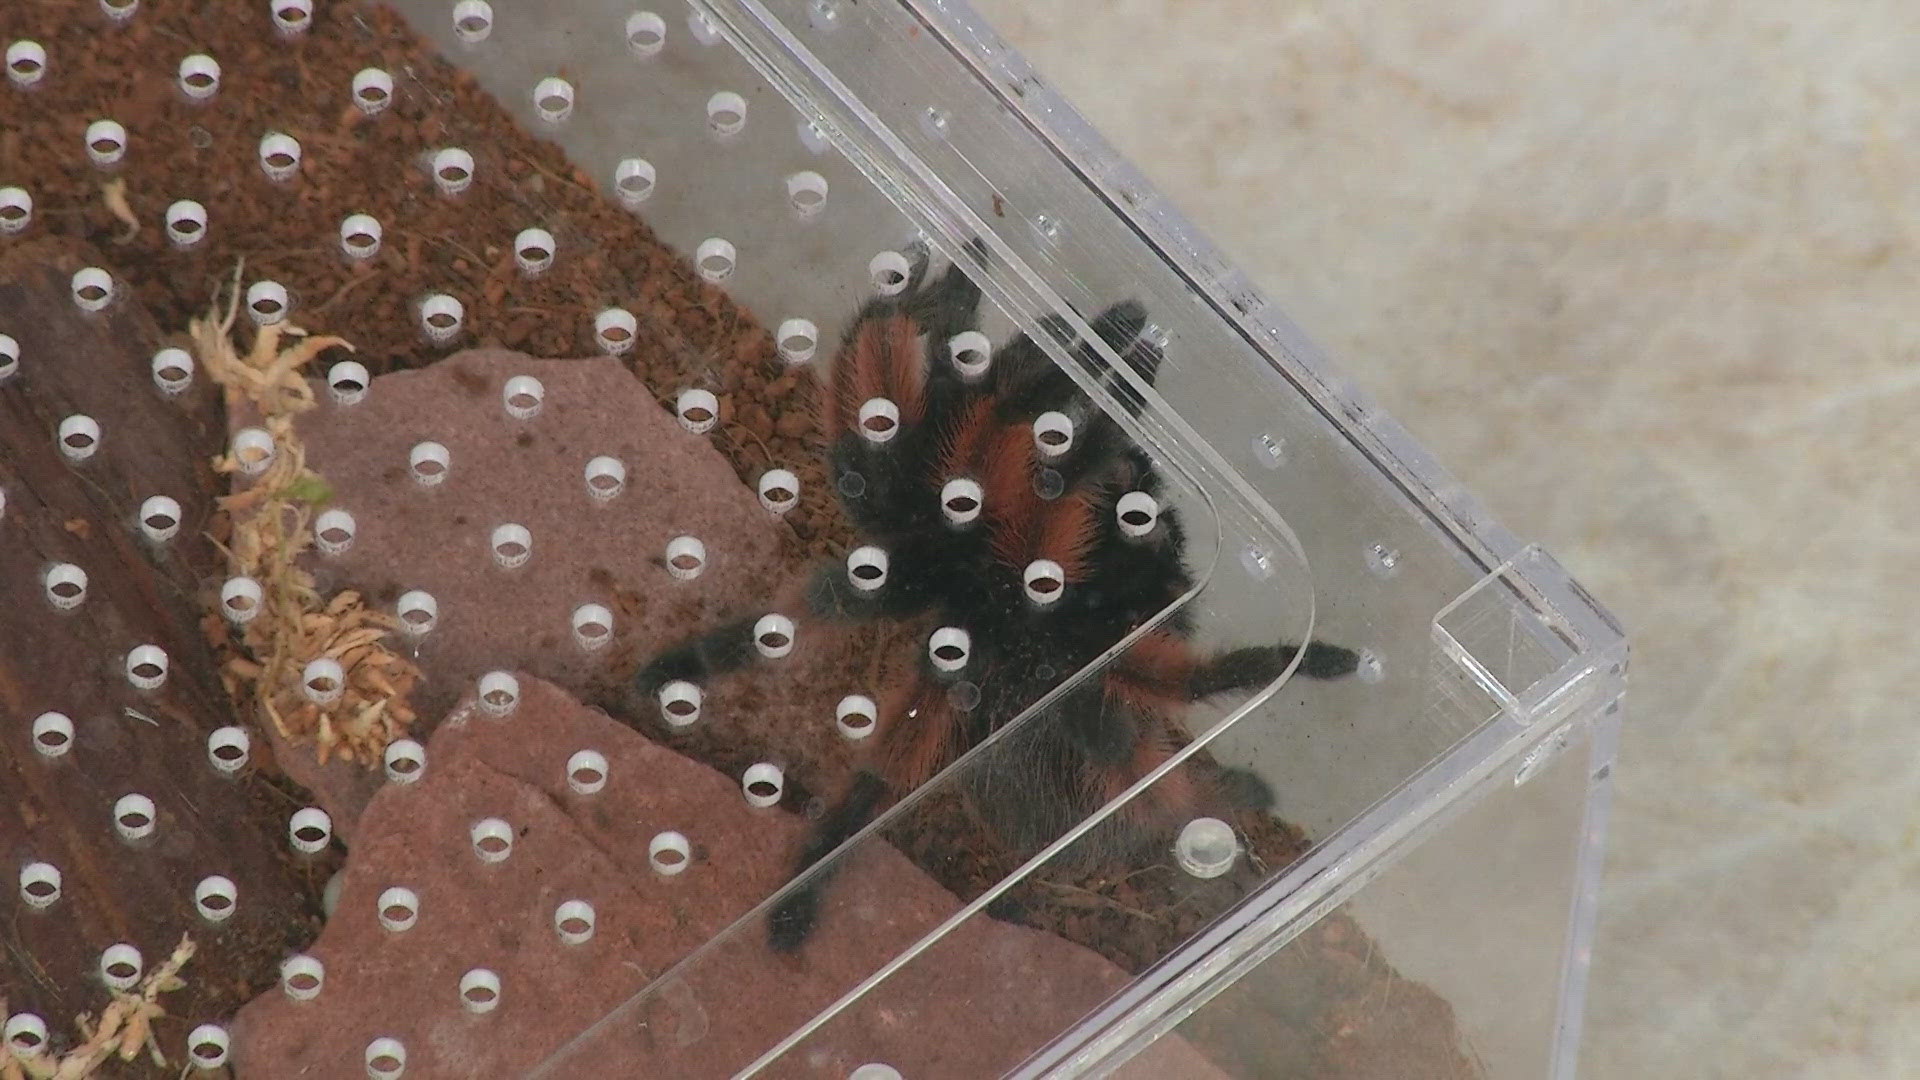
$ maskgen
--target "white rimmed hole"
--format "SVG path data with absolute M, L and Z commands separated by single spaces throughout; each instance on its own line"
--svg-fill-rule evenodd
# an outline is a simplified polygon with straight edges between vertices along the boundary
M 245 308 L 256 325 L 266 325 L 277 324 L 286 318 L 289 308 L 289 295 L 285 286 L 275 281 L 263 280 L 250 285 L 246 294 Z
M 898 433 L 900 425 L 900 412 L 898 407 L 891 399 L 876 397 L 867 400 L 859 407 L 857 425 L 861 436 L 872 444 L 879 445 L 891 441 Z
M 680 874 L 689 865 L 691 852 L 690 845 L 686 837 L 677 831 L 665 831 L 655 835 L 649 843 L 649 861 L 655 871 L 665 877 Z
M 1239 850 L 1239 844 L 1231 826 L 1217 818 L 1201 817 L 1188 822 L 1182 829 L 1175 843 L 1176 860 L 1183 871 L 1198 878 L 1213 878 L 1221 876 L 1231 869 Z
M 815 217 L 825 208 L 829 189 L 827 180 L 816 171 L 800 171 L 786 177 L 785 185 L 788 201 L 798 216 L 803 220 Z
M 510 417 L 520 420 L 531 419 L 540 412 L 544 399 L 544 387 L 537 378 L 521 375 L 509 378 L 504 385 L 502 395 L 503 407 Z
M 8 78 L 17 86 L 24 89 L 36 85 L 45 77 L 47 66 L 47 55 L 43 46 L 34 41 L 22 39 L 11 43 L 4 56 Z
M 722 137 L 730 137 L 738 134 L 745 127 L 747 115 L 747 103 L 740 94 L 729 91 L 722 91 L 710 96 L 706 106 L 709 128 L 715 134 Z
M 747 767 L 742 778 L 742 791 L 749 805 L 758 808 L 772 807 L 779 803 L 784 789 L 784 778 L 782 770 L 777 766 L 770 763 L 760 762 Z
M 862 591 L 875 591 L 884 586 L 888 575 L 889 557 L 883 549 L 869 545 L 859 547 L 848 554 L 847 561 L 848 579 L 855 588 Z
M 364 1056 L 366 1069 L 370 1080 L 396 1080 L 403 1075 L 407 1059 L 407 1052 L 401 1040 L 390 1037 L 381 1037 L 371 1040 L 367 1045 Z
M 330 705 L 339 700 L 344 692 L 346 682 L 344 669 L 336 659 L 322 657 L 309 662 L 303 669 L 301 680 L 302 692 L 309 701 L 322 706 Z
M 482 676 L 478 682 L 477 699 L 482 709 L 496 716 L 505 716 L 515 709 L 520 699 L 520 687 L 516 678 L 509 673 L 502 671 L 493 671 Z
M 202 879 L 196 886 L 194 897 L 195 906 L 203 918 L 216 923 L 225 921 L 233 915 L 237 906 L 237 888 L 234 882 L 224 876 L 211 875 Z
M 426 763 L 426 755 L 423 746 L 413 739 L 400 739 L 389 743 L 383 755 L 384 771 L 389 781 L 402 784 L 413 783 L 421 777 Z
M 799 502 L 799 480 L 795 474 L 785 469 L 771 469 L 761 475 L 757 482 L 757 491 L 763 507 L 776 514 L 783 514 L 794 508 Z
M 903 1080 L 902 1074 L 895 1068 L 885 1063 L 871 1062 L 860 1065 L 848 1074 L 847 1080 Z
M 1073 421 L 1062 412 L 1050 411 L 1041 414 L 1033 423 L 1033 435 L 1036 446 L 1043 458 L 1057 458 L 1069 451 L 1073 443 L 1074 429 Z
M 532 536 L 524 526 L 508 523 L 499 526 L 492 531 L 489 545 L 497 564 L 503 568 L 512 569 L 521 566 L 529 559 L 532 548 Z
M 695 388 L 682 391 L 677 397 L 675 411 L 685 429 L 694 434 L 704 434 L 713 428 L 719 417 L 719 404 L 715 395 L 707 390 Z
M 45 909 L 59 900 L 62 889 L 62 875 L 58 868 L 49 863 L 36 861 L 28 863 L 21 869 L 19 877 L 19 889 L 23 902 L 33 909 Z M 9 1030 L 8 1039 L 10 1043 L 12 1036 Z
M 402 631 L 411 638 L 424 637 L 437 626 L 438 613 L 437 601 L 431 594 L 421 590 L 411 590 L 401 595 L 396 604 L 396 615 Z
M 98 969 L 103 980 L 109 988 L 118 991 L 128 990 L 138 983 L 144 968 L 143 958 L 137 948 L 128 943 L 117 943 L 104 950 L 99 958 Z
M 666 43 L 666 24 L 664 19 L 655 12 L 642 10 L 630 14 L 625 23 L 625 37 L 630 52 L 636 57 L 645 58 L 657 55 Z
M 339 230 L 341 250 L 350 258 L 358 260 L 369 259 L 379 252 L 383 237 L 383 227 L 377 219 L 370 215 L 361 213 L 348 216 L 342 220 Z
M 720 30 L 703 11 L 696 9 L 689 13 L 687 20 L 690 32 L 697 42 L 704 46 L 713 46 L 721 40 Z
M 457 298 L 445 293 L 430 294 L 421 301 L 419 317 L 423 333 L 433 344 L 444 344 L 450 342 L 460 334 L 464 317 L 464 306 Z
M 977 380 L 987 372 L 991 362 L 991 345 L 989 339 L 980 331 L 967 331 L 948 339 L 948 351 L 956 371 L 967 381 Z
M 31 222 L 33 207 L 31 195 L 23 188 L 16 186 L 0 187 L 0 235 L 18 233 L 26 229 Z
M 951 673 L 960 670 L 967 664 L 970 654 L 970 635 L 964 630 L 954 627 L 942 627 L 935 630 L 929 638 L 928 651 L 931 662 L 939 671 Z
M 6 1020 L 3 1031 L 5 1044 L 11 1055 L 22 1059 L 33 1058 L 43 1053 L 48 1045 L 49 1031 L 44 1019 L 35 1014 L 22 1012 L 10 1015 Z
M 370 387 L 371 377 L 365 366 L 356 361 L 340 361 L 328 369 L 327 379 L 330 395 L 336 404 L 342 406 L 353 406 L 364 400 Z
M 611 611 L 602 604 L 585 604 L 576 608 L 571 617 L 572 632 L 577 645 L 587 651 L 597 651 L 608 645 L 613 639 L 613 619 Z
M 971 479 L 960 478 L 946 481 L 941 490 L 941 502 L 943 513 L 951 524 L 960 525 L 971 523 L 979 517 L 983 504 L 983 489 L 979 483 Z
M 654 166 L 646 159 L 631 157 L 620 161 L 616 167 L 614 177 L 614 187 L 617 197 L 627 209 L 633 210 L 646 201 L 656 188 L 657 174 Z
M 385 890 L 378 896 L 376 912 L 379 923 L 386 930 L 397 933 L 410 929 L 416 923 L 419 913 L 419 898 L 412 889 L 396 886 Z
M 263 597 L 262 589 L 258 582 L 250 577 L 236 576 L 224 582 L 221 591 L 221 612 L 228 620 L 242 626 L 257 617 L 262 607 Z
M 514 243 L 515 262 L 522 272 L 531 275 L 540 274 L 552 266 L 555 256 L 556 242 L 550 231 L 539 228 L 527 228 L 517 234 Z
M 268 469 L 277 455 L 273 436 L 263 428 L 249 427 L 238 431 L 232 439 L 230 451 L 239 470 L 244 475 L 259 475 Z
M 46 573 L 43 583 L 48 600 L 57 610 L 72 610 L 85 601 L 89 579 L 84 570 L 75 564 L 63 563 L 51 567 Z
M 19 369 L 20 347 L 17 340 L 10 335 L 0 334 L 0 382 L 16 374 Z
M 870 260 L 868 270 L 873 286 L 883 295 L 895 295 L 904 290 L 910 279 L 911 266 L 906 257 L 898 251 L 882 251 Z
M 304 33 L 310 28 L 312 16 L 312 0 L 269 0 L 272 20 L 277 30 L 283 35 L 291 37 Z
M 125 662 L 125 669 L 129 682 L 135 687 L 142 690 L 158 689 L 166 681 L 169 663 L 167 653 L 157 645 L 145 644 L 128 651 Z
M 456 34 L 464 44 L 477 44 L 487 39 L 493 27 L 494 15 L 491 5 L 485 0 L 458 0 L 452 10 L 452 20 Z
M 116 830 L 123 840 L 131 842 L 143 840 L 151 836 L 157 828 L 157 813 L 153 801 L 147 796 L 136 793 L 130 793 L 117 800 L 113 808 L 113 817 Z
M 139 525 L 144 536 L 151 542 L 162 543 L 177 535 L 181 526 L 182 510 L 178 502 L 167 496 L 153 496 L 144 501 L 139 511 Z
M 192 100 L 203 101 L 213 97 L 218 91 L 221 72 L 220 66 L 212 57 L 205 54 L 197 53 L 183 58 L 179 65 L 177 75 L 178 85 L 185 96 Z
M 1051 560 L 1041 559 L 1028 563 L 1023 572 L 1023 585 L 1028 598 L 1037 604 L 1049 605 L 1059 600 L 1063 594 L 1065 586 L 1064 571 L 1060 564 Z
M 74 738 L 74 726 L 70 718 L 61 712 L 48 711 L 36 717 L 31 727 L 31 741 L 37 753 L 48 758 L 56 758 L 65 754 L 71 749 Z
M 288 833 L 291 844 L 297 851 L 307 854 L 317 853 L 325 848 L 331 839 L 331 818 L 326 812 L 316 807 L 307 807 L 295 812 L 289 819 Z
M 113 279 L 105 270 L 97 267 L 86 267 L 74 273 L 70 281 L 71 293 L 77 306 L 85 312 L 97 312 L 108 306 L 113 299 L 115 290 Z
M 555 931 L 562 942 L 569 945 L 582 944 L 591 939 L 595 928 L 596 916 L 592 905 L 583 900 L 567 900 L 556 906 L 553 919 Z
M 324 965 L 317 959 L 304 953 L 287 958 L 280 966 L 280 979 L 283 991 L 289 998 L 301 1001 L 314 999 L 323 989 L 325 974 Z
M 189 1059 L 194 1066 L 202 1070 L 212 1070 L 220 1068 L 227 1063 L 230 1050 L 230 1036 L 224 1027 L 216 1024 L 203 1024 L 196 1027 L 188 1034 L 187 1045 Z
M 877 706 L 871 698 L 864 695 L 852 694 L 842 698 L 836 708 L 836 725 L 841 735 L 849 740 L 864 740 L 875 732 L 877 720 Z
M 567 762 L 566 771 L 569 787 L 578 794 L 596 794 L 604 788 L 609 774 L 609 765 L 605 755 L 593 750 L 581 750 L 572 755 Z
M 462 1005 L 471 1013 L 483 1014 L 491 1011 L 498 1006 L 501 990 L 501 980 L 495 972 L 483 967 L 468 970 L 462 977 L 459 984 L 459 992 Z
M 1154 530 L 1159 516 L 1159 507 L 1156 500 L 1145 491 L 1131 491 L 1122 496 L 1116 503 L 1116 521 L 1121 532 L 1128 537 L 1143 537 Z
M 257 156 L 264 175 L 271 181 L 284 182 L 294 177 L 299 170 L 302 149 L 298 141 L 285 133 L 273 132 L 263 137 L 258 146 Z
M 177 200 L 167 207 L 164 218 L 166 234 L 171 244 L 180 249 L 190 248 L 198 244 L 206 235 L 208 218 L 207 211 L 201 203 L 191 200 Z
M 351 81 L 351 97 L 357 107 L 365 114 L 370 116 L 379 114 L 392 105 L 394 83 L 391 74 L 381 68 L 369 67 L 358 71 Z
M 85 145 L 88 156 L 95 166 L 108 167 L 119 163 L 124 157 L 127 147 L 127 134 L 123 125 L 111 120 L 98 120 L 89 125 L 85 132 Z
M 672 727 L 686 727 L 699 719 L 703 694 L 699 687 L 689 681 L 677 680 L 663 685 L 657 694 L 663 719 Z
M 704 240 L 697 246 L 695 260 L 697 272 L 706 281 L 716 283 L 726 280 L 733 274 L 737 266 L 737 251 L 732 243 L 723 238 L 711 237 Z
M 683 535 L 670 540 L 665 551 L 665 561 L 668 572 L 674 577 L 681 580 L 690 580 L 700 576 L 706 565 L 706 548 L 698 538 Z
M 150 372 L 156 386 L 164 395 L 173 396 L 182 393 L 191 386 L 196 368 L 190 353 L 183 349 L 170 347 L 157 351 L 150 362 Z
M 624 309 L 615 307 L 602 310 L 595 318 L 595 339 L 600 348 L 609 355 L 622 355 L 633 347 L 637 330 L 637 320 L 632 313 Z
M 431 487 L 443 483 L 450 471 L 450 453 L 443 444 L 432 441 L 424 441 L 414 445 L 409 452 L 409 472 L 416 483 L 423 487 Z
M 474 160 L 471 154 L 463 149 L 449 146 L 436 152 L 431 162 L 431 172 L 436 184 L 443 194 L 450 196 L 460 194 L 470 186 L 474 178 Z
M 567 79 L 549 76 L 540 80 L 533 89 L 532 100 L 537 114 L 542 121 L 551 124 L 558 124 L 569 118 L 575 105 L 575 89 Z
M 626 481 L 626 469 L 622 462 L 610 456 L 598 456 L 588 461 L 583 472 L 583 479 L 587 493 L 595 501 L 604 502 L 618 496 L 624 489 Z
M 788 318 L 779 324 L 776 335 L 777 348 L 781 357 L 790 364 L 804 363 L 812 359 L 816 352 L 819 336 L 818 328 L 812 321 L 800 318 Z
M 58 427 L 57 434 L 60 450 L 68 460 L 76 463 L 88 459 L 97 451 L 100 440 L 100 429 L 97 422 L 85 415 L 76 415 L 65 418 Z
M 775 659 L 784 657 L 792 651 L 795 641 L 795 625 L 789 617 L 772 612 L 760 618 L 753 627 L 753 638 L 756 649 L 764 658 Z
M 349 512 L 337 508 L 324 511 L 315 519 L 313 527 L 316 547 L 325 555 L 338 555 L 347 551 L 353 544 L 357 531 L 357 523 Z
M 218 728 L 209 734 L 207 741 L 207 753 L 209 761 L 213 768 L 223 775 L 231 775 L 237 773 L 247 765 L 250 757 L 250 736 L 244 728 L 229 725 Z
M 140 4 L 140 0 L 98 0 L 98 5 L 103 14 L 112 21 L 118 23 L 123 23 L 132 18 L 138 11 Z

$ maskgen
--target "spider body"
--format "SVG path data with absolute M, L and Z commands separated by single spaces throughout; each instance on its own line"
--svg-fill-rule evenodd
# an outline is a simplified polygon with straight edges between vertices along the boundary
M 809 868 L 863 828 L 889 799 L 913 790 L 1180 599 L 1194 584 L 1184 564 L 1185 534 L 1148 457 L 1029 336 L 1020 335 L 987 356 L 961 348 L 977 321 L 980 291 L 958 262 L 930 281 L 925 254 L 917 253 L 903 289 L 864 304 L 837 353 L 821 405 L 831 476 L 862 543 L 886 552 L 887 569 L 864 582 L 838 560 L 818 569 L 805 592 L 809 618 L 936 618 L 918 677 L 883 694 L 874 757 L 816 826 L 798 864 Z M 1277 679 L 1301 647 L 1278 643 L 1204 655 L 1190 646 L 1190 617 L 1179 609 L 1060 697 L 969 772 L 966 793 L 984 822 L 1008 844 L 1024 850 L 1051 841 L 1166 760 L 1187 739 L 1179 718 L 1192 702 Z M 1251 773 L 1203 782 L 1185 768 L 1170 772 L 1076 849 L 1097 858 L 1148 845 L 1209 803 L 1265 804 L 1272 796 Z M 756 660 L 754 620 L 743 618 L 677 646 L 643 667 L 630 689 L 644 703 L 670 680 L 699 682 Z M 1162 361 L 1160 348 L 1142 335 L 1145 311 L 1122 302 L 1089 325 L 1149 384 Z M 776 947 L 795 949 L 812 929 L 825 879 L 819 876 L 777 906 L 771 926 Z M 1353 652 L 1317 642 L 1306 645 L 1300 672 L 1328 679 L 1354 670 Z M 1042 330 L 1067 342 L 1065 324 L 1049 319 Z M 1081 345 L 1081 359 L 1097 367 L 1097 354 Z

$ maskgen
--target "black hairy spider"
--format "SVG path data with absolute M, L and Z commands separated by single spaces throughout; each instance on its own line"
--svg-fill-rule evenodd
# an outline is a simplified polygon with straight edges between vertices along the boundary
M 939 619 L 916 678 L 884 695 L 873 758 L 819 822 L 798 861 L 801 871 L 823 859 L 867 824 L 884 804 L 923 783 L 1190 590 L 1183 529 L 1147 454 L 1026 334 L 990 353 L 974 331 L 981 292 L 958 262 L 931 280 L 925 251 L 915 251 L 901 289 L 868 300 L 843 337 L 822 402 L 831 474 L 861 541 L 885 553 L 884 564 L 834 561 L 814 574 L 807 589 L 807 617 Z M 1296 644 L 1259 645 L 1203 655 L 1190 645 L 1190 616 L 1180 610 L 1031 720 L 1009 750 L 975 769 L 965 791 L 985 823 L 1012 847 L 1048 843 L 1166 760 L 1186 739 L 1179 719 L 1190 703 L 1274 681 L 1301 650 Z M 1128 805 L 1093 849 L 1152 843 L 1209 801 L 1267 806 L 1272 795 L 1256 777 L 1230 770 L 1206 781 L 1182 767 Z M 661 654 L 638 673 L 630 690 L 643 703 L 673 680 L 702 681 L 755 660 L 755 621 L 750 617 L 721 627 Z M 1158 372 L 1162 350 L 1143 334 L 1145 311 L 1130 301 L 1107 309 L 1090 326 L 1149 384 Z M 822 877 L 782 901 L 771 920 L 775 947 L 797 949 L 816 921 Z M 1298 670 L 1311 678 L 1333 678 L 1355 670 L 1353 651 L 1313 641 Z M 1071 335 L 1055 318 L 1042 326 L 1064 342 Z M 1081 344 L 1080 360 L 1098 369 L 1097 353 Z

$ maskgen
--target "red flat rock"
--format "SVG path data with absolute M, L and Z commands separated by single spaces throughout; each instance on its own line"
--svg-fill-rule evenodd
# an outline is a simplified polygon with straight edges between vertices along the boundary
M 311 467 L 332 485 L 334 506 L 352 513 L 358 530 L 348 551 L 315 556 L 311 565 L 323 593 L 353 587 L 389 613 L 404 592 L 423 589 L 438 602 L 438 623 L 419 642 L 416 657 L 424 676 L 412 700 L 421 717 L 438 717 L 487 670 L 529 671 L 592 698 L 653 653 L 743 607 L 780 571 L 783 526 L 738 479 L 707 437 L 690 433 L 626 369 L 612 359 L 536 360 L 504 350 L 472 350 L 427 368 L 379 376 L 359 404 L 340 406 L 321 388 L 322 405 L 297 421 Z M 318 767 L 309 748 L 285 748 L 278 754 L 289 774 L 313 791 L 348 838 L 360 807 L 379 781 L 379 774 L 344 762 Z M 571 619 L 577 606 L 605 605 L 615 614 L 611 644 L 592 652 L 575 643 Z M 680 535 L 699 537 L 706 546 L 707 568 L 692 581 L 673 578 L 663 563 L 667 542 Z M 489 541 L 495 527 L 511 522 L 529 530 L 532 555 L 514 570 L 496 564 Z M 589 497 L 583 469 L 599 455 L 618 459 L 626 469 L 625 489 L 605 502 Z M 533 419 L 513 419 L 502 404 L 506 380 L 522 374 L 540 380 L 545 398 Z M 426 440 L 446 447 L 451 464 L 441 483 L 425 488 L 411 476 L 408 454 Z
M 511 715 L 498 719 L 465 702 L 435 731 L 420 780 L 381 788 L 364 811 L 334 917 L 309 951 L 327 966 L 324 990 L 308 1003 L 271 991 L 245 1008 L 235 1025 L 239 1076 L 354 1075 L 372 1038 L 397 1037 L 407 1049 L 407 1077 L 518 1076 L 533 1069 L 602 1017 L 613 1016 L 552 1064 L 550 1076 L 726 1076 L 743 1067 L 958 909 L 960 904 L 893 849 L 872 843 L 853 857 L 816 935 L 796 958 L 773 953 L 759 916 L 728 929 L 783 883 L 805 822 L 782 809 L 750 807 L 738 781 L 676 754 L 538 679 L 520 675 L 521 702 Z M 909 1078 L 994 1076 L 1013 1066 L 1127 982 L 1125 973 L 1091 951 L 1031 929 L 976 916 L 770 1069 L 766 1075 L 841 1078 L 864 1061 L 887 1061 Z M 684 873 L 663 877 L 648 864 L 648 841 L 664 829 L 685 834 L 693 855 Z M 465 1010 L 458 989 L 464 973 L 478 966 L 495 972 L 503 985 L 497 1009 L 477 1016 Z M 1151 1075 L 1200 1078 L 1220 1075 L 1177 1039 L 1160 1043 Z M 568 788 L 566 762 L 582 748 L 604 753 L 609 765 L 604 790 L 582 795 Z M 558 904 L 584 898 L 595 909 L 595 934 L 584 944 L 563 944 L 553 925 Z M 375 906 L 393 885 L 412 889 L 420 901 L 417 923 L 400 933 L 382 927 Z M 514 841 L 504 862 L 479 859 L 469 829 L 489 816 L 509 822 Z M 707 950 L 646 999 L 628 1000 L 703 945 Z

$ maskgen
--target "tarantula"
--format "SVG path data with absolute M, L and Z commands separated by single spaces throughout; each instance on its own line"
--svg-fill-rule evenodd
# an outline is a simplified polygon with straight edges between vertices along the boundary
M 1194 584 L 1183 562 L 1184 532 L 1147 454 L 1026 334 L 991 352 L 975 329 L 981 292 L 958 261 L 930 280 L 926 253 L 916 250 L 901 289 L 868 299 L 845 334 L 821 402 L 831 475 L 863 544 L 885 555 L 823 565 L 807 585 L 807 616 L 819 619 L 938 617 L 917 677 L 880 701 L 877 751 L 816 826 L 797 863 L 803 872 L 865 827 L 887 801 L 917 787 L 1185 594 Z M 1274 681 L 1302 648 L 1293 644 L 1260 645 L 1201 655 L 1190 643 L 1190 617 L 1179 610 L 1029 722 L 1012 749 L 969 771 L 968 799 L 990 829 L 1015 848 L 1049 842 L 1166 760 L 1186 740 L 1179 718 L 1188 704 Z M 1252 774 L 1227 769 L 1205 780 L 1186 767 L 1168 774 L 1083 848 L 1102 850 L 1154 842 L 1208 801 L 1270 806 L 1272 795 Z M 754 661 L 756 628 L 750 617 L 689 640 L 645 664 L 631 684 L 632 701 L 648 701 L 671 680 L 701 681 Z M 1149 384 L 1162 359 L 1138 303 L 1106 309 L 1090 326 Z M 777 905 L 770 930 L 776 948 L 796 950 L 814 926 L 825 874 Z M 1329 679 L 1355 670 L 1356 655 L 1345 648 L 1312 641 L 1298 671 Z M 1052 318 L 1043 328 L 1065 342 L 1066 323 Z M 1080 358 L 1097 369 L 1097 354 L 1082 344 Z M 977 245 L 968 260 L 985 262 Z

